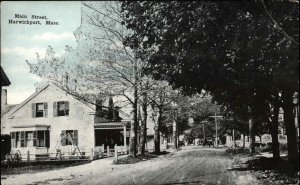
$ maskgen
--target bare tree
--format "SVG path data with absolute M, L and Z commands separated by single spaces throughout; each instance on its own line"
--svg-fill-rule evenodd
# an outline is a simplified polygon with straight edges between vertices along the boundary
M 129 33 L 128 29 L 122 24 L 122 15 L 120 11 L 120 2 L 82 2 L 82 14 L 80 27 L 75 31 L 75 35 L 78 45 L 76 49 L 66 47 L 65 53 L 61 56 L 56 56 L 53 48 L 49 47 L 47 51 L 46 56 L 42 59 L 38 54 L 38 63 L 28 63 L 32 73 L 55 82 L 65 88 L 69 92 L 78 96 L 88 92 L 99 93 L 105 96 L 120 96 L 124 97 L 121 101 L 132 106 L 133 110 L 130 132 L 130 154 L 135 157 L 137 153 L 137 129 L 138 123 L 137 116 L 138 100 L 141 95 L 140 87 L 142 82 L 141 71 L 143 64 L 140 60 L 136 58 L 130 48 L 123 44 L 126 37 Z

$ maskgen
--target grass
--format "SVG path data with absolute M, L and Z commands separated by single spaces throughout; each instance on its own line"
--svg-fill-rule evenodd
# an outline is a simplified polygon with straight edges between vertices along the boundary
M 299 164 L 296 171 L 294 166 L 291 166 L 288 162 L 287 157 L 283 157 L 279 159 L 268 158 L 264 157 L 260 157 L 260 158 L 253 159 L 246 162 L 247 168 L 248 170 L 252 170 L 257 176 L 257 178 L 266 183 L 277 184 L 279 183 L 284 184 L 297 184 L 297 183 L 299 179 Z
M 119 165 L 117 164 L 132 164 L 137 163 L 143 161 L 149 160 L 157 157 L 160 155 L 165 155 L 169 153 L 167 152 L 163 151 L 165 152 L 158 153 L 160 154 L 151 153 L 147 153 L 143 155 L 137 155 L 135 159 L 133 156 L 129 156 L 122 158 L 121 158 L 116 161 L 114 159 L 113 164 Z
M 243 171 L 251 171 L 256 175 L 258 179 L 267 184 L 298 184 L 299 174 L 299 165 L 295 171 L 295 167 L 290 165 L 287 160 L 287 157 L 282 157 L 278 159 L 263 157 L 259 157 L 249 158 L 249 150 L 241 148 L 231 149 L 233 148 L 229 148 L 225 151 L 225 155 L 234 157 L 238 160 L 235 160 L 238 167 L 236 167 L 232 170 Z M 268 145 L 261 148 L 256 148 L 256 153 L 265 152 L 272 152 L 272 147 Z M 286 152 L 286 144 L 280 144 L 280 153 Z
M 225 155 L 230 156 L 249 156 L 249 149 L 247 148 L 238 148 L 232 149 L 234 148 L 229 148 L 225 150 Z M 258 154 L 262 152 L 268 152 L 272 153 L 272 145 L 267 145 L 263 147 L 255 147 L 255 154 Z M 280 144 L 279 147 L 280 153 L 286 153 L 287 151 L 287 144 Z
M 18 165 L 12 166 L 1 165 L 1 176 L 4 175 L 8 175 L 27 174 L 38 172 L 54 170 L 68 167 L 80 165 L 85 164 L 91 162 L 89 161 L 66 161 L 60 162 L 56 161 L 56 162 L 51 161 L 51 162 L 44 163 L 46 162 L 27 163 L 23 163 Z

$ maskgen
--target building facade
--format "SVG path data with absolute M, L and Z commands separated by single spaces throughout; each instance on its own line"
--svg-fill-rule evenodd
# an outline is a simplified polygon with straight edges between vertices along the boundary
M 51 83 L 41 87 L 32 95 L 20 104 L 16 105 L 1 117 L 2 122 L 1 129 L 1 135 L 10 135 L 11 143 L 11 153 L 21 153 L 22 156 L 30 154 L 31 158 L 42 157 L 56 157 L 59 153 L 65 156 L 80 155 L 84 154 L 86 156 L 91 155 L 91 151 L 96 151 L 107 152 L 107 148 L 112 149 L 116 146 L 121 146 L 122 151 L 128 151 L 129 145 L 131 114 L 131 107 L 122 107 L 122 109 L 116 106 L 109 108 L 111 106 L 102 106 L 107 102 L 96 102 L 92 104 L 82 101 L 71 95 L 61 88 Z M 147 138 L 146 149 L 151 153 L 154 149 L 154 126 L 153 117 L 148 116 L 147 123 Z M 161 134 L 161 149 L 165 150 L 167 146 L 164 138 Z M 137 139 L 140 140 L 139 134 Z
M 126 145 L 129 137 L 128 132 L 129 121 L 121 118 L 117 121 L 111 121 L 95 119 L 96 106 L 94 105 L 80 101 L 57 86 L 52 84 L 47 84 L 23 102 L 16 106 L 2 117 L 1 134 L 9 134 L 11 137 L 11 153 L 19 152 L 23 155 L 29 153 L 35 156 L 44 155 L 57 155 L 57 150 L 66 155 L 71 154 L 75 152 L 86 153 L 97 147 L 105 148 L 114 145 Z

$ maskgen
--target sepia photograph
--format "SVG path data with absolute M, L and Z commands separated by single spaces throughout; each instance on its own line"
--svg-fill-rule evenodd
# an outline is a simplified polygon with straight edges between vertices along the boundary
M 299 153 L 299 0 L 275 1 L 256 0 L 252 1 L 1 1 L 1 58 L 0 62 L 1 104 L 1 185 L 177 185 L 296 185 L 300 184 Z

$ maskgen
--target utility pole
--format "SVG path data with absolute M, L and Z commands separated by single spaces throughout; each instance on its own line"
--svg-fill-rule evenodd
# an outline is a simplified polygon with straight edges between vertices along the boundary
M 216 113 L 216 111 L 214 116 L 210 116 L 208 117 L 215 118 L 216 134 L 215 141 L 216 142 L 216 146 L 218 146 L 218 135 L 217 122 L 217 118 L 221 118 L 224 116 L 217 116 Z

